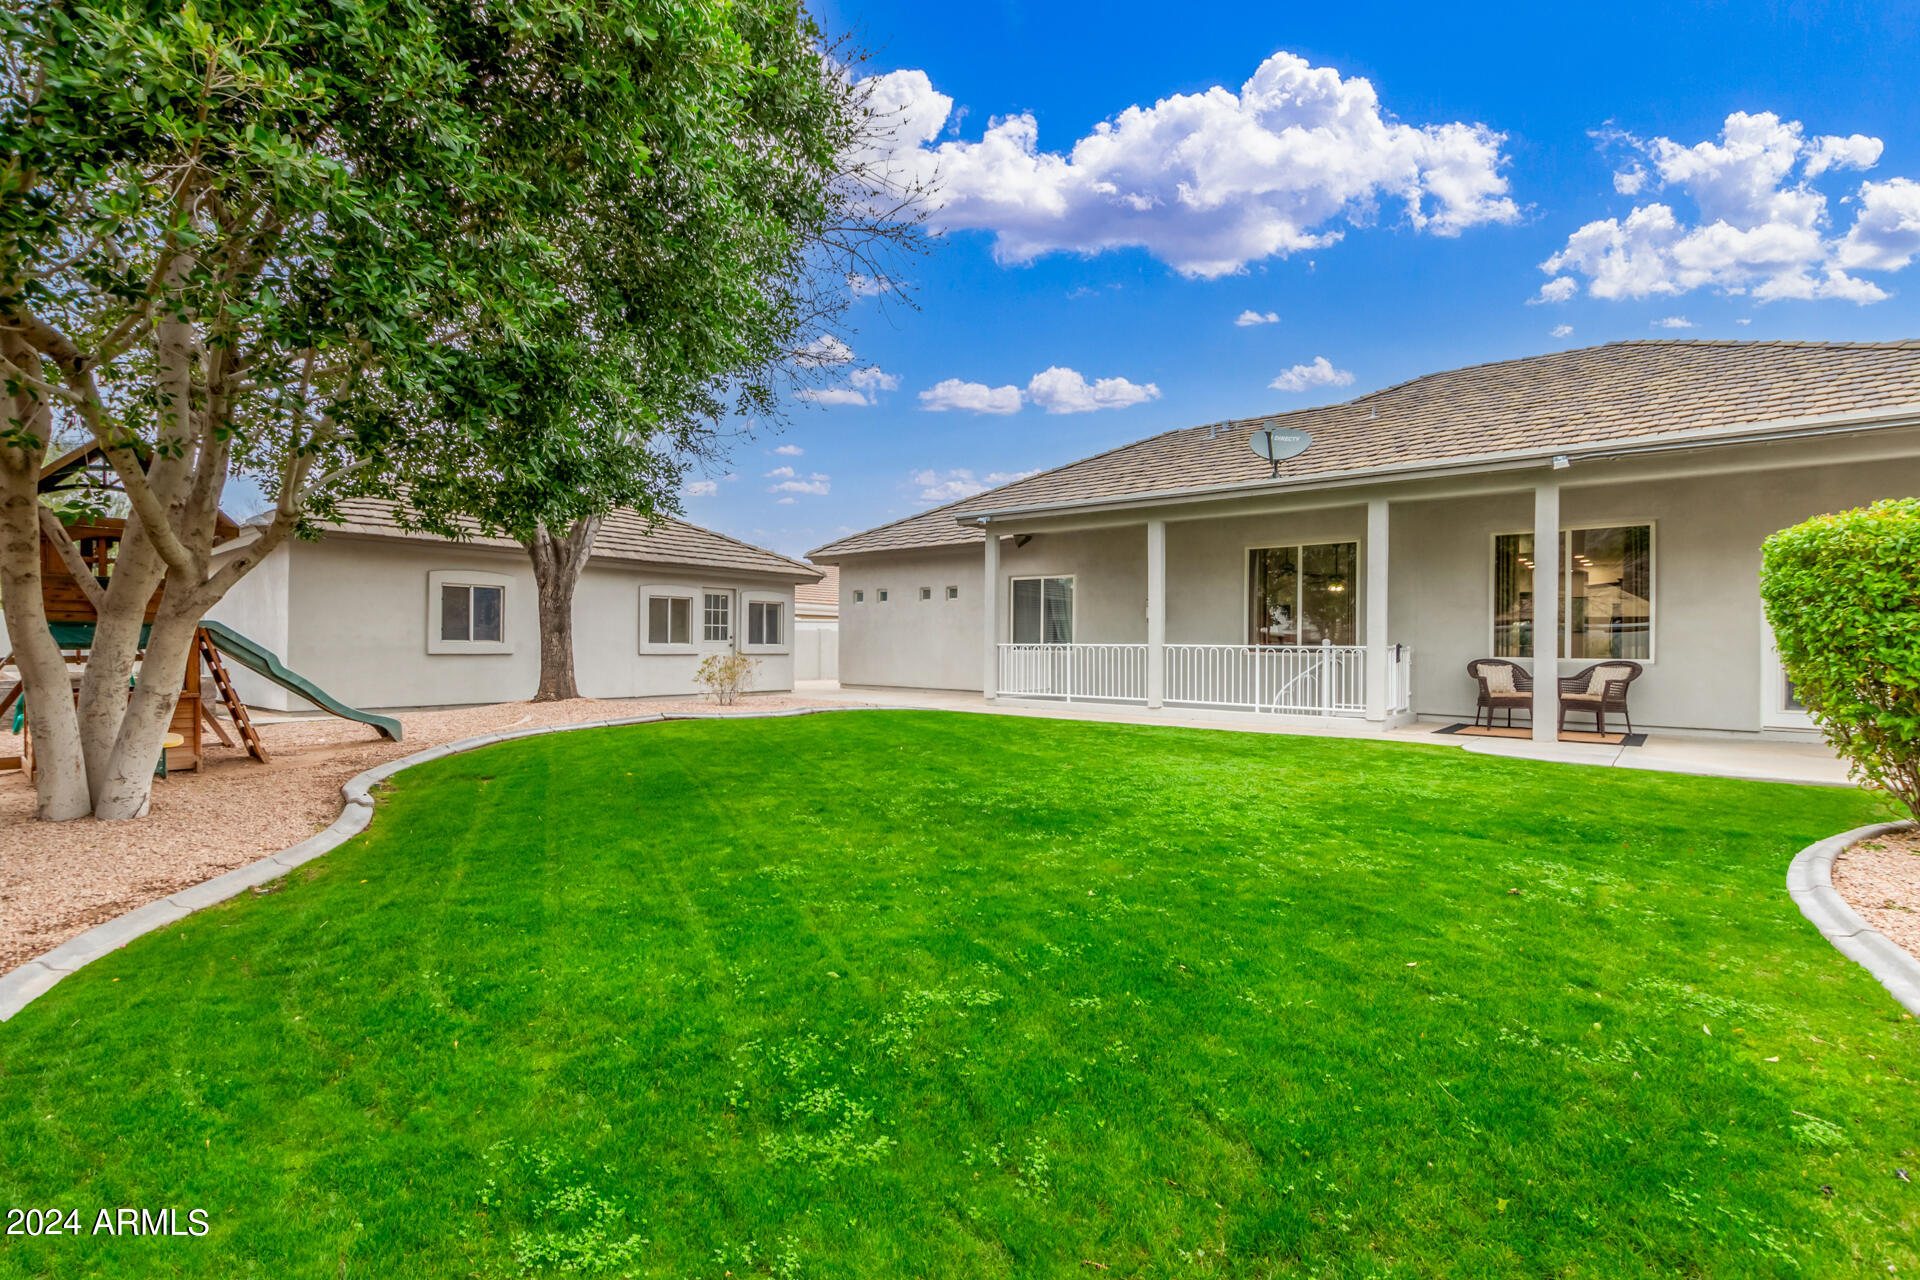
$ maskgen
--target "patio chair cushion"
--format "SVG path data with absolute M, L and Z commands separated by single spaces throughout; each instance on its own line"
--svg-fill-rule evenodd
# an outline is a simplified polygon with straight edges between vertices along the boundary
M 1603 696 L 1609 681 L 1631 680 L 1634 675 L 1632 668 L 1619 665 L 1598 665 L 1592 669 L 1588 687 L 1584 695 L 1568 695 L 1598 698 Z
M 1560 699 L 1564 702 L 1601 702 L 1604 696 L 1602 692 L 1590 692 L 1571 692 L 1563 694 Z
M 1479 666 L 1478 671 L 1486 683 L 1487 691 L 1493 695 L 1512 695 L 1517 693 L 1513 678 L 1513 668 L 1507 665 L 1490 663 Z

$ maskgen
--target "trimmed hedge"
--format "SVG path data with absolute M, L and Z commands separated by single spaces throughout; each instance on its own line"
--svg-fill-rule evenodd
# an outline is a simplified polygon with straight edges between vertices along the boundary
M 1864 508 L 1818 517 L 1772 535 L 1763 546 L 1761 593 L 1786 673 L 1830 742 L 1849 762 L 1856 778 L 1894 794 L 1920 820 L 1920 498 L 1885 500 Z

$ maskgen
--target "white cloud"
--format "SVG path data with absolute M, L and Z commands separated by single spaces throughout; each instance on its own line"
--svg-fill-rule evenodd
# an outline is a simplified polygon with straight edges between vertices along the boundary
M 682 487 L 682 495 L 686 497 L 711 497 L 717 493 L 717 482 L 710 479 L 704 479 L 686 482 Z
M 785 477 L 775 484 L 768 487 L 769 493 L 799 494 L 826 496 L 830 491 L 830 476 L 815 472 L 804 478 L 798 477 L 792 468 L 782 467 L 766 474 L 770 477 Z
M 830 334 L 822 334 L 803 346 L 794 355 L 795 363 L 806 368 L 814 368 L 836 366 L 852 362 L 854 354 L 844 341 Z
M 825 388 L 803 388 L 795 393 L 797 399 L 808 402 L 825 405 L 865 406 L 871 403 L 866 395 L 860 391 L 845 387 L 827 387 Z
M 980 477 L 969 469 L 954 469 L 943 472 L 929 469 L 913 473 L 911 483 L 919 488 L 918 501 L 927 505 L 937 505 L 955 501 L 1037 473 L 1035 469 L 1012 473 L 992 472 Z
M 1570 276 L 1559 276 L 1543 284 L 1536 298 L 1529 301 L 1552 303 L 1566 301 L 1578 291 L 1578 281 Z
M 1551 331 L 1551 336 L 1557 338 L 1563 338 L 1569 336 L 1573 333 L 1573 328 L 1570 324 L 1562 323 L 1554 327 Z
M 1864 135 L 1808 137 L 1803 125 L 1768 112 L 1728 115 L 1718 139 L 1686 146 L 1664 137 L 1642 140 L 1612 131 L 1600 135 L 1607 144 L 1630 147 L 1636 154 L 1633 170 L 1643 177 L 1614 185 L 1626 195 L 1672 187 L 1692 202 L 1698 219 L 1689 221 L 1663 200 L 1635 206 L 1623 217 L 1592 221 L 1571 234 L 1564 248 L 1541 264 L 1553 279 L 1541 290 L 1541 300 L 1560 300 L 1575 291 L 1571 282 L 1583 276 L 1591 296 L 1612 299 L 1678 295 L 1703 287 L 1761 300 L 1837 298 L 1866 304 L 1888 296 L 1880 286 L 1849 273 L 1858 270 L 1899 270 L 1907 265 L 1920 244 L 1920 188 L 1903 178 L 1864 183 L 1841 203 L 1857 202 L 1853 226 L 1843 238 L 1832 235 L 1828 195 L 1811 184 L 1832 171 L 1868 169 L 1879 161 L 1884 144 Z
M 1629 169 L 1615 172 L 1613 176 L 1613 184 L 1616 192 L 1629 196 L 1636 195 L 1645 187 L 1649 176 L 1643 165 L 1635 161 Z
M 860 273 L 850 273 L 847 277 L 847 283 L 850 291 L 857 297 L 875 296 L 893 291 L 896 287 L 895 283 L 889 278 L 883 275 L 877 276 Z
M 792 478 L 797 474 L 791 466 L 781 466 L 764 473 L 765 478 Z
M 1513 223 L 1520 215 L 1504 175 L 1503 136 L 1483 125 L 1458 122 L 1413 126 L 1390 119 L 1370 82 L 1280 51 L 1265 60 L 1236 93 L 1224 86 L 1127 107 L 1061 152 L 1041 150 L 1039 120 L 1027 113 L 993 119 L 979 141 L 939 141 L 954 107 L 921 70 L 902 70 L 862 81 L 871 108 L 892 125 L 885 143 L 858 159 L 893 182 L 932 187 L 933 222 L 941 228 L 994 232 L 996 258 L 1004 263 L 1024 263 L 1051 252 L 1093 253 L 1138 246 L 1188 276 L 1216 278 L 1268 257 L 1328 246 L 1344 234 L 1343 225 L 1365 225 L 1387 204 L 1413 229 L 1449 236 L 1480 223 Z
M 1003 415 L 1019 412 L 1022 400 L 1021 390 L 1016 386 L 989 387 L 985 384 L 950 378 L 918 393 L 923 409 L 934 411 L 960 410 L 986 414 Z
M 1355 377 L 1351 372 L 1335 368 L 1325 356 L 1318 356 L 1309 364 L 1299 364 L 1280 374 L 1269 384 L 1270 388 L 1287 392 L 1300 392 L 1322 386 L 1345 386 L 1353 383 Z
M 776 500 L 776 505 L 788 505 L 793 504 L 798 500 L 793 497 L 781 497 Z
M 1027 398 L 1050 414 L 1067 414 L 1106 409 L 1121 409 L 1159 398 L 1161 392 L 1154 383 L 1136 384 L 1123 377 L 1100 378 L 1090 384 L 1082 374 L 1070 368 L 1055 366 L 1033 376 L 1027 388 Z
M 898 376 L 886 373 L 876 366 L 870 366 L 853 372 L 849 376 L 849 380 L 853 386 L 867 392 L 890 391 L 898 390 L 900 383 Z
M 777 447 L 772 451 L 777 455 L 798 457 L 804 455 L 804 448 L 791 444 L 784 444 Z
M 1668 316 L 1652 322 L 1652 327 L 1674 330 L 1679 329 L 1689 329 L 1695 327 L 1693 323 L 1683 316 Z
M 1883 182 L 1867 182 L 1861 186 L 1855 223 L 1838 247 L 1837 258 L 1841 266 L 1855 269 L 1896 270 L 1906 267 L 1920 250 L 1920 183 L 1902 177 Z
M 1264 313 L 1249 309 L 1245 309 L 1234 320 L 1235 326 L 1246 327 L 1277 323 L 1280 319 L 1276 312 L 1270 311 Z

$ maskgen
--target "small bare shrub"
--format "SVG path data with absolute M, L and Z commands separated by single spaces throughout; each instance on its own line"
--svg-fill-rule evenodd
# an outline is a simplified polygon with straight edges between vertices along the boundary
M 757 666 L 757 660 L 737 652 L 710 656 L 702 662 L 696 673 L 696 681 L 705 686 L 708 693 L 722 706 L 733 705 L 740 694 L 751 689 L 754 672 Z

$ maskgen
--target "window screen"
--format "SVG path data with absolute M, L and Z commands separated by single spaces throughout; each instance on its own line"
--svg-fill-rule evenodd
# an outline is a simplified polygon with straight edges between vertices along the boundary
M 468 642 L 472 641 L 499 642 L 503 639 L 503 611 L 504 589 L 500 587 L 459 584 L 442 584 L 440 638 L 444 641 Z
M 777 646 L 781 644 L 783 604 L 779 602 L 751 601 L 748 606 L 748 633 L 747 642 L 751 645 Z
M 1073 632 L 1073 579 L 1068 577 L 1014 579 L 1012 583 L 1013 606 L 1012 615 L 1012 632 L 1014 644 L 1071 644 Z
M 690 629 L 691 597 L 678 597 L 654 596 L 648 600 L 648 642 L 654 645 L 685 645 L 691 642 Z

